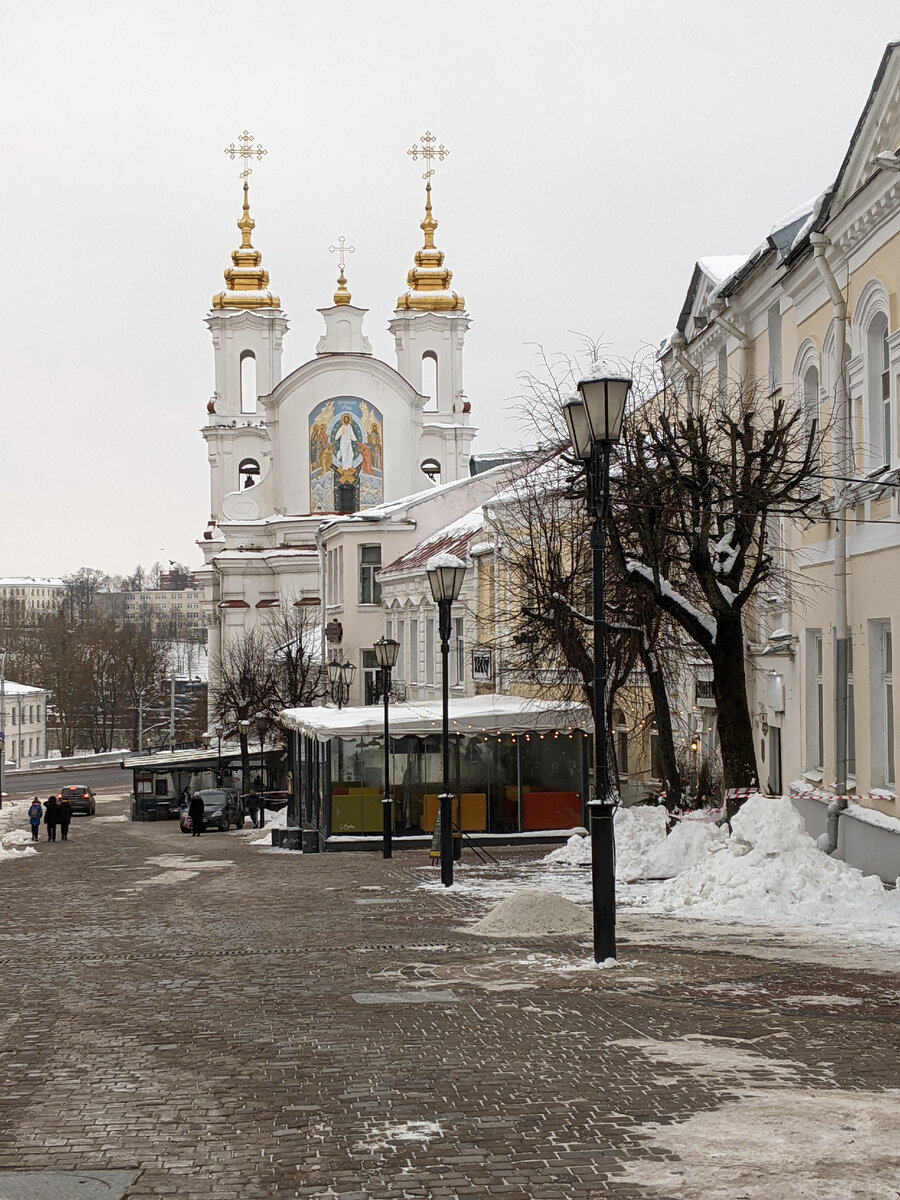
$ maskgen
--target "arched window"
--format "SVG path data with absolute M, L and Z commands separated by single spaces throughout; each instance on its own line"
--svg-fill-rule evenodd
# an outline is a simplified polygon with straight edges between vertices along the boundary
M 440 482 L 441 468 L 440 464 L 436 459 L 430 458 L 422 461 L 420 468 L 426 476 L 430 478 L 433 482 Z
M 804 417 L 810 428 L 815 421 L 817 428 L 820 421 L 820 390 L 819 371 L 817 365 L 811 363 L 806 369 L 802 378 L 802 403 Z
M 239 478 L 239 485 L 240 489 L 248 488 L 255 485 L 258 481 L 261 472 L 259 464 L 255 459 L 249 458 L 245 458 L 240 462 L 238 470 Z
M 241 413 L 256 413 L 257 409 L 256 357 L 252 351 L 243 351 L 240 357 L 241 391 Z
M 870 463 L 873 468 L 891 465 L 892 426 L 888 337 L 888 325 L 886 313 L 878 312 L 869 324 L 866 333 L 866 383 L 869 423 L 869 440 L 871 447 Z
M 430 398 L 426 409 L 432 411 L 438 409 L 439 405 L 438 388 L 438 367 L 436 353 L 427 350 L 422 359 L 422 394 Z

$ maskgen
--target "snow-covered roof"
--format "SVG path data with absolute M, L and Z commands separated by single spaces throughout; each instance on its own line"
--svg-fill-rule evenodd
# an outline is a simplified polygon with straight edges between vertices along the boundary
M 20 684 L 7 679 L 3 683 L 3 690 L 7 696 L 16 695 L 42 695 L 46 693 L 47 689 L 35 686 Z
M 45 587 L 60 588 L 65 586 L 64 581 L 60 578 L 22 577 L 2 577 L 0 580 L 0 587 L 9 586 L 40 586 Z
M 483 510 L 480 506 L 433 534 L 389 564 L 381 570 L 379 578 L 383 579 L 385 575 L 426 566 L 433 557 L 440 555 L 451 555 L 458 559 L 465 559 L 470 538 L 483 528 Z
M 584 705 L 567 706 L 553 701 L 490 694 L 450 700 L 448 709 L 450 733 L 463 734 L 544 731 L 589 731 L 592 727 L 591 711 Z M 278 715 L 282 725 L 323 742 L 335 737 L 378 736 L 383 735 L 384 719 L 381 707 L 375 706 L 335 708 L 322 706 L 286 709 Z M 442 705 L 440 701 L 391 704 L 390 709 L 390 731 L 396 737 L 411 734 L 423 735 L 439 731 L 442 723 Z

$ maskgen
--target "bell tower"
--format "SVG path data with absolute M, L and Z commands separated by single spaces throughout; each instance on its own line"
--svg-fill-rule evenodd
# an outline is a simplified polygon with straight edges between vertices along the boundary
M 278 297 L 269 288 L 269 273 L 262 265 L 262 253 L 252 245 L 251 234 L 256 225 L 250 213 L 248 166 L 243 169 L 243 209 L 237 224 L 241 235 L 241 245 L 231 253 L 232 265 L 224 271 L 225 289 L 212 297 L 212 310 L 205 319 L 212 336 L 215 359 L 215 391 L 207 407 L 209 415 L 202 434 L 207 442 L 211 474 L 211 521 L 220 520 L 224 496 L 254 483 L 267 471 L 268 439 L 259 405 L 259 396 L 269 394 L 280 380 L 283 337 L 288 325 Z M 245 162 L 254 157 L 260 160 L 267 152 L 246 132 L 224 152 Z
M 444 253 L 434 245 L 438 223 L 433 214 L 432 193 L 433 160 L 443 161 L 450 153 L 428 130 L 408 152 L 413 159 L 424 158 L 426 165 L 425 216 L 420 225 L 424 235 L 424 246 L 415 254 L 414 265 L 407 274 L 407 288 L 398 298 L 394 317 L 388 326 L 394 336 L 398 370 L 419 393 L 430 394 L 430 404 L 422 414 L 423 427 L 420 445 L 420 463 L 435 459 L 440 465 L 443 483 L 467 476 L 471 443 L 477 431 L 469 425 L 469 404 L 463 391 L 463 352 L 465 335 L 470 323 L 463 297 L 451 288 L 452 271 L 444 265 Z

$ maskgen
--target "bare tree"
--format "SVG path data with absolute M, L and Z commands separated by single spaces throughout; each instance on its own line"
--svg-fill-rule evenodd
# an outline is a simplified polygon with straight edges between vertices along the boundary
M 317 607 L 307 604 L 287 593 L 278 608 L 272 610 L 265 628 L 266 639 L 276 667 L 276 694 L 274 698 L 279 708 L 308 706 L 321 699 L 325 691 L 326 673 L 322 662 L 321 645 L 321 631 Z
M 224 636 L 222 647 L 211 662 L 211 678 L 215 680 L 210 689 L 210 711 L 213 718 L 227 734 L 237 735 L 240 745 L 242 769 L 243 791 L 248 792 L 250 776 L 248 740 L 252 722 L 261 714 L 271 714 L 278 703 L 279 689 L 278 669 L 264 628 L 256 627 Z
M 749 387 L 726 394 L 719 389 L 697 389 L 690 395 L 666 384 L 629 416 L 615 453 L 610 538 L 614 561 L 627 584 L 677 622 L 711 660 L 725 787 L 754 786 L 756 765 L 746 684 L 744 612 L 760 588 L 770 582 L 777 570 L 770 541 L 770 515 L 799 516 L 811 513 L 818 502 L 810 482 L 819 458 L 821 436 L 793 400 L 780 394 L 769 397 Z

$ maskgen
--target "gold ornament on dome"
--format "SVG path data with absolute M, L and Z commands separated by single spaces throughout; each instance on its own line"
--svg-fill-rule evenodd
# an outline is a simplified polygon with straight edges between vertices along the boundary
M 341 235 L 338 239 L 338 244 L 329 246 L 329 252 L 339 254 L 339 266 L 338 287 L 333 299 L 335 305 L 349 305 L 351 301 L 351 295 L 346 287 L 347 281 L 344 273 L 345 263 L 345 255 L 354 253 L 356 248 L 347 244 L 345 236 Z
M 232 159 L 239 158 L 244 165 L 239 175 L 243 182 L 243 204 L 242 215 L 237 224 L 241 234 L 241 246 L 231 254 L 233 266 L 224 271 L 226 290 L 214 296 L 212 301 L 213 309 L 233 308 L 237 309 L 280 308 L 280 298 L 268 290 L 269 274 L 262 266 L 262 253 L 252 246 L 251 235 L 256 223 L 250 215 L 248 178 L 252 172 L 249 162 L 254 158 L 260 162 L 268 151 L 259 144 L 253 145 L 253 135 L 245 129 L 237 140 L 239 145 L 232 144 L 223 151 Z
M 415 265 L 409 272 L 407 278 L 407 290 L 398 298 L 397 309 L 421 311 L 463 311 L 465 307 L 464 298 L 451 289 L 452 271 L 443 265 L 444 253 L 435 247 L 434 236 L 438 223 L 433 214 L 431 200 L 431 179 L 434 174 L 434 161 L 443 162 L 450 152 L 442 143 L 436 146 L 437 138 L 428 129 L 420 139 L 421 145 L 415 144 L 406 152 L 415 161 L 421 158 L 427 166 L 422 177 L 426 184 L 425 216 L 420 226 L 425 236 L 423 248 L 417 252 L 414 259 Z

